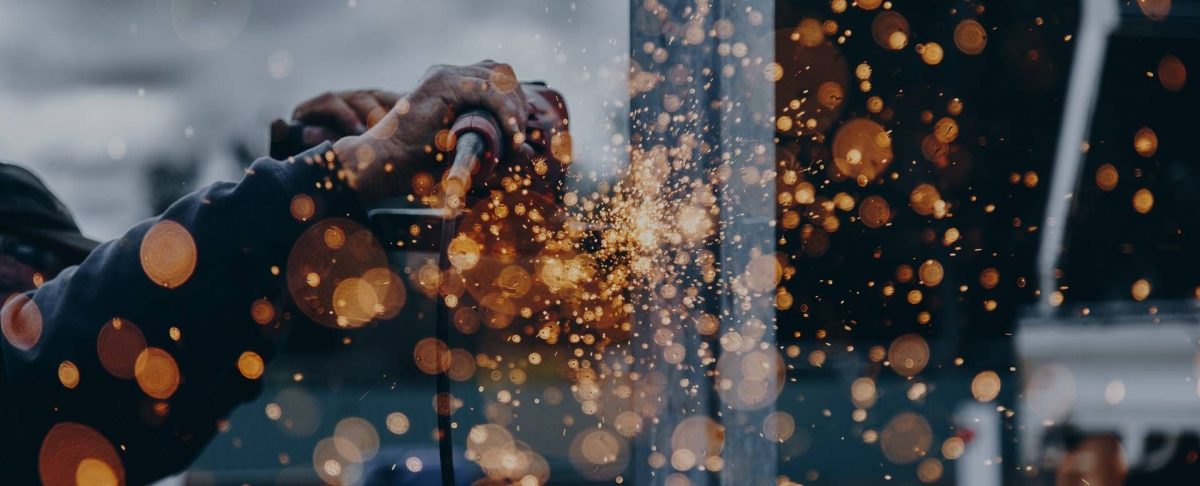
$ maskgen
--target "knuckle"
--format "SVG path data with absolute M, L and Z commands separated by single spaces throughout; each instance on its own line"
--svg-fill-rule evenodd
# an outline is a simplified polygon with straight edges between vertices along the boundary
M 494 71 L 501 73 L 505 76 L 512 79 L 515 83 L 517 76 L 512 66 L 508 64 L 500 64 L 495 67 Z
M 439 86 L 445 85 L 449 81 L 451 76 L 448 72 L 439 70 L 431 72 L 424 78 L 421 84 L 424 87 L 428 87 L 432 85 Z
M 452 75 L 454 67 L 443 64 L 435 64 L 428 69 L 425 76 L 428 79 L 444 79 Z

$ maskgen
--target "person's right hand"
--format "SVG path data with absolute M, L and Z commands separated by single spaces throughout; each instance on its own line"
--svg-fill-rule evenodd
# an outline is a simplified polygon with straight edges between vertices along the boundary
M 439 181 L 441 172 L 450 164 L 449 160 L 437 161 L 436 154 L 454 147 L 438 149 L 437 138 L 440 132 L 448 129 L 458 115 L 470 109 L 488 110 L 500 124 L 505 138 L 514 149 L 522 146 L 528 112 L 527 101 L 510 65 L 484 61 L 470 66 L 435 66 L 427 72 L 416 89 L 400 99 L 382 119 L 362 135 L 345 137 L 334 143 L 334 151 L 342 162 L 348 183 L 357 193 L 361 201 L 368 205 L 385 197 L 401 195 L 407 188 L 404 184 L 414 174 L 425 171 Z

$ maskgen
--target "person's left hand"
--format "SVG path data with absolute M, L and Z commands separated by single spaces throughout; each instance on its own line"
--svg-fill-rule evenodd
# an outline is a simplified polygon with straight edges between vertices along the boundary
M 326 92 L 300 103 L 294 110 L 290 124 L 280 119 L 272 123 L 272 144 L 281 142 L 280 137 L 288 136 L 289 125 L 303 125 L 299 143 L 305 147 L 310 147 L 326 141 L 335 141 L 345 136 L 362 134 L 381 120 L 395 104 L 403 94 L 377 89 L 362 89 L 337 92 Z

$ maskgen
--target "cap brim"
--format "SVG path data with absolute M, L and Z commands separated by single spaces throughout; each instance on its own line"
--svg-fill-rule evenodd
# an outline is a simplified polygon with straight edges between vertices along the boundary
M 23 232 L 31 239 L 37 239 L 36 243 L 44 245 L 49 249 L 56 251 L 71 264 L 78 264 L 101 243 L 89 238 L 76 231 L 32 228 Z

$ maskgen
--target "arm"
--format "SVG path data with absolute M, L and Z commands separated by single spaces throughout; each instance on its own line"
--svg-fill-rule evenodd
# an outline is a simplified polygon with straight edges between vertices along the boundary
M 180 200 L 160 216 L 140 223 L 120 238 L 102 245 L 81 264 L 42 286 L 29 297 L 13 297 L 4 309 L 5 335 L 2 345 L 16 433 L 9 437 L 16 451 L 30 454 L 57 444 L 41 443 L 55 423 L 74 422 L 90 427 L 119 451 L 129 483 L 143 483 L 177 471 L 189 464 L 216 431 L 219 421 L 236 405 L 254 398 L 262 385 L 238 372 L 238 358 L 249 351 L 268 361 L 286 322 L 280 322 L 286 290 L 284 269 L 292 242 L 311 222 L 330 216 L 363 220 L 361 205 L 342 181 L 328 144 L 322 144 L 289 161 L 258 160 L 239 184 L 217 184 Z M 166 374 L 141 380 L 120 369 L 117 376 L 108 368 L 136 362 L 143 346 L 125 344 L 131 339 L 98 339 L 113 318 L 121 318 L 124 336 L 136 325 L 148 347 L 164 350 L 176 364 L 179 386 L 168 395 L 172 370 L 147 354 L 144 373 Z M 174 222 L 194 244 L 194 253 L 176 243 L 165 250 L 168 262 L 142 261 L 147 232 L 163 221 Z M 311 197 L 318 212 L 304 222 L 292 216 L 291 201 L 300 193 Z M 272 303 L 274 318 L 260 325 L 251 314 L 252 305 L 261 298 Z M 59 369 L 68 360 L 79 372 L 73 389 L 60 380 Z M 179 265 L 194 254 L 195 264 L 191 273 Z M 148 395 L 138 381 L 146 381 L 158 398 Z M 16 464 L 38 464 L 37 457 L 24 457 Z M 179 340 L 172 339 L 172 328 L 177 328 Z

